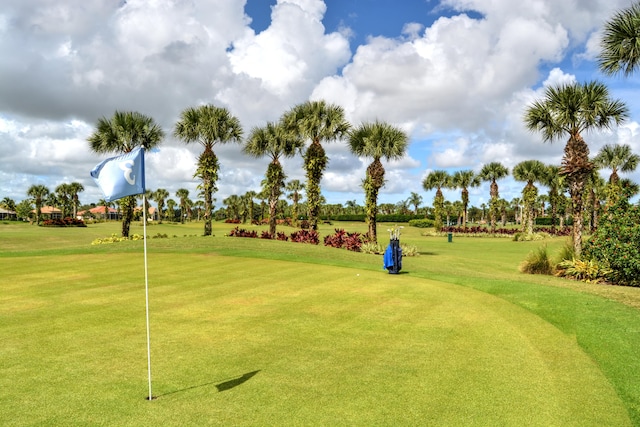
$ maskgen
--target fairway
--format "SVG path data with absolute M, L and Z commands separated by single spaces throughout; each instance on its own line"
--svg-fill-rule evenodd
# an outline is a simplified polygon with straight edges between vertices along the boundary
M 512 281 L 512 294 L 521 286 L 537 286 L 542 294 L 556 287 L 516 283 L 507 277 L 479 281 L 475 287 L 427 278 L 443 274 L 418 265 L 432 264 L 452 246 L 430 244 L 425 256 L 406 260 L 405 274 L 389 275 L 381 269 L 381 257 L 292 243 L 219 237 L 212 238 L 190 237 L 150 240 L 149 270 L 154 401 L 147 401 L 143 260 L 140 242 L 80 247 L 58 256 L 52 248 L 29 248 L 15 243 L 0 258 L 4 278 L 0 287 L 0 408 L 0 425 L 106 425 L 129 426 L 182 425 L 465 425 L 615 426 L 632 425 L 628 406 L 599 362 L 580 345 L 580 335 L 568 333 L 533 310 L 478 286 L 500 286 L 500 280 Z M 602 298 L 558 288 L 586 301 Z M 499 239 L 484 239 L 496 248 L 515 243 Z M 298 249 L 300 256 L 289 260 L 291 248 Z M 244 256 L 255 245 L 254 257 Z M 313 253 L 324 259 L 313 263 Z M 87 229 L 86 234 L 105 232 Z

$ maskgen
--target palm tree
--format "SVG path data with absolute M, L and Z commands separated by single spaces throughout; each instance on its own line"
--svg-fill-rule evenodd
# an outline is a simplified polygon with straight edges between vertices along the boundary
M 113 206 L 113 202 L 107 201 L 105 199 L 101 199 L 98 201 L 98 205 L 104 207 L 104 216 L 105 222 L 109 217 L 109 212 L 108 208 Z
M 98 120 L 95 131 L 88 139 L 89 144 L 92 151 L 100 154 L 113 153 L 120 154 L 129 152 L 138 147 L 142 147 L 148 150 L 157 146 L 165 136 L 163 130 L 149 117 L 137 112 L 126 112 L 116 111 L 111 119 L 104 117 Z M 122 227 L 122 237 L 129 237 L 130 224 L 133 217 L 133 211 L 137 201 L 135 195 L 121 198 L 120 203 L 123 212 Z
M 69 190 L 71 195 L 71 200 L 73 208 L 73 218 L 77 218 L 77 212 L 79 204 L 79 198 L 78 193 L 84 191 L 84 186 L 80 183 L 76 182 L 72 182 L 69 186 Z
M 189 203 L 189 189 L 181 188 L 176 191 L 175 195 L 179 200 L 181 223 L 184 223 Z
M 640 156 L 633 154 L 629 145 L 610 144 L 603 147 L 593 160 L 594 165 L 599 168 L 605 168 L 613 170 L 609 178 L 607 204 L 609 206 L 613 205 L 620 197 L 620 188 L 618 172 L 631 172 L 636 169 L 640 160 Z
M 283 122 L 277 123 L 270 122 L 264 127 L 258 128 L 254 128 L 246 142 L 243 150 L 245 153 L 257 158 L 267 156 L 271 159 L 267 169 L 263 186 L 269 195 L 269 232 L 275 236 L 276 232 L 276 211 L 279 198 L 285 186 L 286 175 L 280 162 L 280 157 L 292 157 L 303 145 L 303 140 L 297 132 L 291 127 L 286 127 Z
M 44 201 L 50 193 L 49 189 L 43 185 L 32 185 L 27 192 L 27 196 L 31 197 L 35 205 L 36 211 L 36 224 L 40 225 L 41 213 L 41 209 Z
M 522 197 L 524 205 L 523 231 L 529 234 L 533 234 L 534 208 L 538 194 L 538 190 L 535 184 L 543 181 L 548 172 L 546 166 L 541 162 L 537 160 L 529 160 L 518 163 L 513 169 L 513 176 L 515 180 L 527 183 L 522 192 Z
M 287 126 L 292 126 L 302 137 L 311 141 L 304 155 L 304 167 L 307 179 L 306 188 L 308 211 L 308 220 L 311 228 L 317 231 L 321 192 L 320 183 L 328 162 L 326 154 L 321 142 L 333 141 L 339 139 L 349 131 L 350 126 L 344 117 L 344 110 L 339 106 L 332 104 L 328 104 L 324 101 L 309 101 L 292 108 L 283 118 Z
M 301 199 L 302 195 L 300 194 L 305 188 L 304 184 L 297 180 L 291 180 L 285 185 L 285 190 L 289 192 L 287 196 L 292 202 L 292 213 L 293 225 L 297 226 L 298 222 L 298 205 Z
M 187 144 L 194 142 L 200 143 L 204 148 L 198 159 L 197 167 L 194 176 L 200 178 L 202 182 L 199 186 L 204 194 L 204 235 L 209 237 L 212 233 L 212 222 L 211 218 L 212 208 L 212 193 L 217 191 L 216 182 L 218 178 L 219 162 L 213 150 L 214 146 L 218 143 L 222 144 L 230 142 L 241 142 L 243 131 L 239 120 L 230 114 L 227 109 L 210 105 L 204 105 L 196 108 L 190 107 L 181 112 L 180 120 L 175 124 L 174 136 Z
M 414 207 L 414 215 L 418 215 L 418 211 L 419 207 L 423 200 L 423 198 L 418 194 L 419 193 L 411 192 L 410 196 L 407 201 L 409 205 L 415 206 Z
M 636 69 L 640 63 L 640 3 L 636 3 L 625 9 L 619 11 L 613 16 L 611 20 L 605 23 L 601 43 L 601 50 L 598 60 L 600 68 L 605 74 L 612 75 L 622 72 L 626 76 L 631 75 Z
M 71 205 L 71 193 L 70 184 L 64 183 L 59 185 L 55 188 L 55 192 L 57 197 L 57 201 L 59 205 L 58 207 L 60 208 L 62 217 L 65 218 L 68 216 L 68 210 Z
M 254 200 L 258 195 L 258 193 L 254 191 L 249 191 L 245 193 L 244 197 L 247 202 L 248 206 L 248 215 L 250 223 L 253 223 L 255 214 L 254 215 L 255 205 L 255 200 Z
M 162 224 L 165 201 L 170 195 L 167 189 L 159 188 L 153 193 L 151 198 L 157 202 L 158 212 L 158 218 L 160 223 Z
M 423 181 L 423 187 L 427 192 L 436 188 L 436 193 L 434 197 L 434 204 L 433 202 L 435 220 L 434 225 L 436 232 L 439 232 L 443 225 L 443 216 L 445 212 L 444 207 L 444 197 L 441 190 L 443 188 L 447 188 L 450 184 L 450 175 L 444 170 L 434 170 L 427 175 L 427 176 Z
M 509 170 L 499 162 L 491 162 L 484 165 L 477 177 L 482 181 L 490 182 L 490 197 L 489 208 L 491 227 L 492 231 L 495 232 L 496 224 L 496 219 L 499 208 L 498 206 L 499 194 L 499 190 L 497 181 L 509 175 Z
M 586 181 L 594 166 L 589 159 L 589 149 L 581 134 L 592 129 L 610 129 L 614 123 L 619 125 L 628 115 L 628 109 L 623 102 L 611 99 L 607 87 L 603 84 L 596 81 L 583 84 L 564 84 L 546 89 L 542 100 L 537 100 L 526 110 L 524 120 L 529 130 L 541 132 L 544 141 L 552 142 L 568 134 L 569 138 L 565 146 L 560 173 L 565 176 L 572 202 L 573 224 L 572 235 L 575 255 L 579 257 L 582 249 L 583 209 L 583 193 Z
M 510 204 L 515 213 L 514 216 L 514 220 L 516 224 L 521 223 L 521 210 L 520 212 L 522 200 L 520 198 L 516 197 L 511 200 Z
M 472 170 L 460 170 L 453 173 L 451 181 L 451 185 L 453 189 L 462 189 L 461 198 L 463 206 L 462 224 L 465 229 L 467 226 L 467 212 L 469 201 L 469 194 L 468 187 L 478 187 L 480 184 L 480 180 Z
M 175 200 L 171 199 L 170 199 L 166 201 L 167 205 L 167 212 L 171 221 L 174 221 L 175 219 L 175 210 L 176 204 Z
M 363 187 L 365 191 L 365 200 L 368 229 L 368 237 L 370 242 L 377 243 L 376 219 L 378 207 L 377 202 L 379 190 L 384 184 L 385 170 L 381 162 L 381 158 L 392 159 L 398 159 L 404 156 L 408 143 L 408 136 L 400 129 L 386 123 L 377 121 L 373 123 L 365 123 L 350 132 L 348 142 L 352 153 L 358 156 L 373 158 L 372 163 L 367 167 L 366 176 L 363 182 Z
M 553 235 L 556 230 L 556 224 L 558 216 L 558 207 L 562 200 L 563 196 L 561 191 L 564 187 L 564 176 L 560 174 L 560 167 L 553 165 L 548 165 L 546 168 L 546 172 L 539 183 L 549 187 L 548 198 L 551 210 L 551 231 Z
M 240 212 L 241 200 L 238 195 L 233 194 L 223 200 L 223 202 L 227 207 L 228 216 L 230 216 L 235 220 L 239 220 L 240 216 Z

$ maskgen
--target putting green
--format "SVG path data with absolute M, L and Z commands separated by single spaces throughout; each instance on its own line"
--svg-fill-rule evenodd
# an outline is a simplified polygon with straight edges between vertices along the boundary
M 60 258 L 67 268 L 52 264 L 50 257 L 15 258 L 1 289 L 0 355 L 4 363 L 0 370 L 0 424 L 11 425 L 28 413 L 33 424 L 98 425 L 467 425 L 539 425 L 544 426 L 631 425 L 626 411 L 609 382 L 573 339 L 525 309 L 472 289 L 414 277 L 410 274 L 390 275 L 385 272 L 287 262 L 206 255 L 154 254 L 150 259 L 150 290 L 154 402 L 146 402 L 146 355 L 144 321 L 144 285 L 139 256 L 128 254 L 71 255 Z

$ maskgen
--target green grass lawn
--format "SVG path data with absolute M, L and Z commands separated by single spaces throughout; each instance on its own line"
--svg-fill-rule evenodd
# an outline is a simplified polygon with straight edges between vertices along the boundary
M 234 226 L 216 223 L 213 237 L 202 237 L 202 224 L 165 224 L 148 227 L 147 235 L 168 234 L 170 238 L 148 239 L 153 400 L 148 402 L 143 255 L 141 241 L 91 246 L 92 240 L 119 232 L 119 223 L 93 224 L 86 228 L 54 229 L 0 222 L 0 425 L 103 425 L 126 426 L 188 425 L 308 425 L 603 426 L 640 425 L 640 289 L 576 283 L 553 277 L 522 275 L 517 267 L 530 251 L 545 243 L 552 254 L 560 250 L 565 241 L 519 242 L 497 238 L 425 237 L 415 228 L 405 228 L 401 241 L 419 248 L 420 257 L 404 257 L 402 275 L 388 275 L 382 268 L 382 257 L 319 246 L 223 236 Z M 364 223 L 324 225 L 321 232 L 328 235 L 336 227 L 365 232 Z M 379 225 L 379 240 L 384 243 L 388 224 Z M 142 233 L 142 227 L 134 225 L 131 233 Z

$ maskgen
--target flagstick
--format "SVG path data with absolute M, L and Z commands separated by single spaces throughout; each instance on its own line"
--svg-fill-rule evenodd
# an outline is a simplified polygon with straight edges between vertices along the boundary
M 148 392 L 149 390 L 148 401 L 153 399 L 152 393 L 151 374 L 151 364 L 150 341 L 149 311 L 149 302 L 148 279 L 147 252 L 147 235 L 146 228 L 147 224 L 146 211 L 146 196 L 143 192 L 143 234 L 144 258 L 145 280 L 146 313 L 147 350 L 148 370 Z

